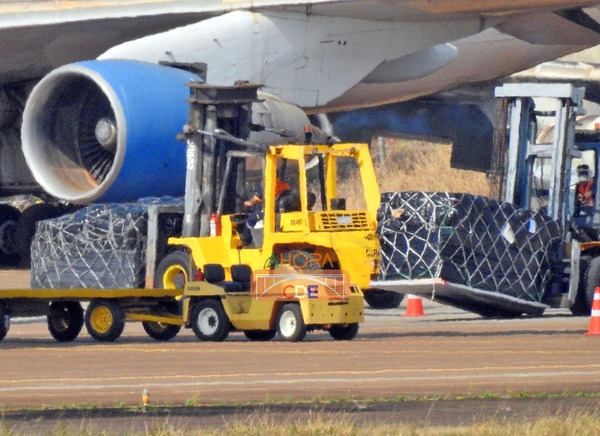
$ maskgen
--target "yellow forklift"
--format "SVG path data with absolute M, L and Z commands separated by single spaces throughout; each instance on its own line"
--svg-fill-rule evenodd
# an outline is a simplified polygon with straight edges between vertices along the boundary
M 211 97 L 226 107 L 235 103 L 236 110 L 223 111 L 217 104 L 215 119 L 210 120 L 206 109 L 207 93 L 215 91 L 215 87 L 193 83 L 189 123 L 185 128 L 189 161 L 182 237 L 169 239 L 169 245 L 179 248 L 166 255 L 157 267 L 155 286 L 166 288 L 179 288 L 202 272 L 205 264 L 223 265 L 227 279 L 231 279 L 231 265 L 248 264 L 253 271 L 288 263 L 299 269 L 340 269 L 348 272 L 352 282 L 368 293 L 371 276 L 379 272 L 379 242 L 376 236 L 376 213 L 379 202 L 379 190 L 367 144 L 303 144 L 267 145 L 250 143 L 218 128 L 206 129 L 205 125 L 217 126 L 225 123 L 217 118 L 220 112 L 236 114 L 235 119 L 243 118 L 244 103 L 256 100 L 256 87 L 251 86 L 217 88 L 218 97 Z M 260 199 L 253 211 L 243 204 L 255 195 Z M 341 185 L 346 189 L 345 197 L 340 197 Z

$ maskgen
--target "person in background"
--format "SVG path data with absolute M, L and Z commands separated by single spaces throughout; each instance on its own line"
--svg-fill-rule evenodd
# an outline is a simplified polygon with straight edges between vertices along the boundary
M 579 180 L 576 185 L 576 197 L 575 212 L 574 216 L 592 216 L 594 212 L 595 184 L 594 178 L 589 178 L 590 171 L 588 165 L 582 164 L 577 167 L 577 171 Z

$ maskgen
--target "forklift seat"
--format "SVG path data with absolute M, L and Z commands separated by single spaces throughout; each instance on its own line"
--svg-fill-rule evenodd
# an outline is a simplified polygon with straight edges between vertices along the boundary
M 225 274 L 223 266 L 220 264 L 204 264 L 204 277 L 206 281 L 222 288 L 227 292 L 242 292 L 245 290 L 243 284 L 235 281 L 225 281 Z
M 231 265 L 231 278 L 234 280 L 225 280 L 225 270 L 221 264 L 215 263 L 207 263 L 204 267 L 204 280 L 215 285 L 219 286 L 225 290 L 225 292 L 249 292 L 252 278 L 252 268 L 248 265 L 243 264 L 235 265 Z
M 252 270 L 248 264 L 244 264 L 231 265 L 231 273 L 233 281 L 242 284 L 242 286 L 244 291 L 250 291 L 251 285 L 252 274 Z

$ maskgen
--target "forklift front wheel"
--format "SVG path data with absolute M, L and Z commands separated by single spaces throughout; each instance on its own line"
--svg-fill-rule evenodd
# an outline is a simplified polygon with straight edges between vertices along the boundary
M 376 309 L 391 309 L 398 308 L 404 296 L 403 294 L 391 291 L 388 291 L 380 289 L 369 289 L 364 291 L 364 298 L 367 303 L 371 308 Z
M 125 323 L 125 316 L 123 311 L 119 304 L 113 301 L 97 299 L 91 301 L 87 309 L 85 317 L 85 322 L 86 328 L 91 337 L 98 341 L 105 342 L 111 342 L 116 340 L 123 332 Z
M 148 336 L 157 341 L 168 341 L 175 337 L 179 332 L 182 326 L 159 322 L 144 321 L 142 324 L 144 330 L 148 335 Z
M 155 278 L 155 284 L 157 288 L 168 289 L 183 289 L 186 283 L 190 280 L 189 276 L 190 272 L 190 256 L 186 252 L 180 251 L 175 251 L 170 253 L 162 259 L 157 268 Z
M 197 337 L 203 341 L 212 341 L 219 342 L 225 340 L 231 330 L 231 325 L 228 317 L 220 301 L 209 299 L 200 300 L 193 308 L 192 317 L 192 328 Z
M 284 305 L 283 305 L 279 313 L 277 324 L 277 329 L 279 337 L 283 340 L 293 342 L 302 341 L 307 333 L 307 328 L 303 319 L 299 304 L 289 303 Z

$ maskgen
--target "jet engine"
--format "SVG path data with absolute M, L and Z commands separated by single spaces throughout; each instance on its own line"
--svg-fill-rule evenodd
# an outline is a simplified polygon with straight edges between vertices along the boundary
M 78 205 L 96 201 L 125 201 L 149 195 L 174 195 L 184 182 L 185 146 L 175 138 L 187 118 L 187 105 L 184 100 L 190 93 L 184 83 L 200 79 L 192 73 L 172 68 L 132 61 L 88 61 L 69 65 L 56 69 L 39 82 L 32 91 L 24 109 L 22 129 L 22 145 L 26 161 L 38 183 L 51 195 Z
M 59 199 L 78 204 L 131 201 L 147 196 L 182 196 L 185 188 L 185 144 L 176 140 L 176 136 L 187 122 L 189 89 L 185 84 L 192 80 L 201 80 L 195 74 L 180 69 L 136 61 L 116 60 L 99 60 L 70 64 L 56 69 L 39 82 L 30 94 L 23 114 L 22 137 L 23 152 L 27 163 L 38 183 L 50 194 Z M 249 139 L 258 142 L 275 142 L 298 142 L 304 139 L 303 126 L 310 123 L 305 114 L 296 107 L 272 97 L 261 95 L 262 102 L 253 106 L 253 122 L 265 126 L 263 133 Z

